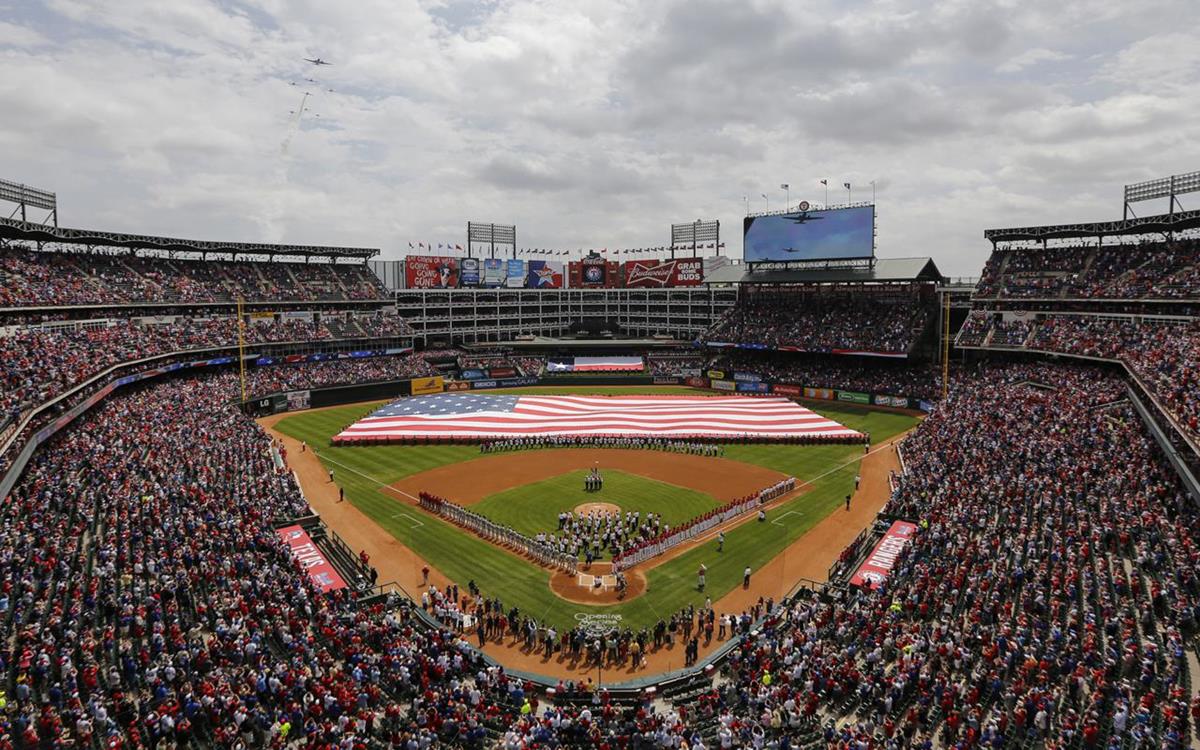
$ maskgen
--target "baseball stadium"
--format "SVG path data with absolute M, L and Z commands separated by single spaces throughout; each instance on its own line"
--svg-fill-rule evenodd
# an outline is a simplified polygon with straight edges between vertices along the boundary
M 0 181 L 0 734 L 3 748 L 342 748 L 608 748 L 1200 750 L 1200 209 L 1200 172 L 1131 179 L 1100 221 L 1071 223 L 1079 204 L 1057 206 L 1061 222 L 978 223 L 972 240 L 983 263 L 967 278 L 944 273 L 953 251 L 894 241 L 887 194 L 830 199 L 827 178 L 775 209 L 655 223 L 659 231 L 632 248 L 598 235 L 590 248 L 526 246 L 538 212 L 504 224 L 476 221 L 477 206 L 464 198 L 448 243 L 392 237 L 368 247 L 161 236 L 67 226 L 129 222 L 117 209 L 78 214 L 38 173 Z M 302 147 L 306 92 L 282 151 Z

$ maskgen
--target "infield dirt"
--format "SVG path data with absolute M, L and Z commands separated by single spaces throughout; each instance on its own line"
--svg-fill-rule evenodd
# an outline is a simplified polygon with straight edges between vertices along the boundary
M 494 494 L 582 469 L 618 470 L 705 493 L 722 503 L 753 493 L 785 478 L 784 474 L 766 468 L 732 460 L 658 451 L 593 448 L 555 448 L 487 454 L 479 458 L 440 467 L 407 477 L 390 486 L 397 491 L 415 497 L 422 491 L 439 495 L 461 505 L 473 505 Z

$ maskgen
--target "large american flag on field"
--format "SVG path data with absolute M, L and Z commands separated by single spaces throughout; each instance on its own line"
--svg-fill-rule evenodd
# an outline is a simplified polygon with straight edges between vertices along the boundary
M 541 396 L 489 395 L 470 393 L 448 393 L 401 399 L 383 407 L 345 429 L 335 437 L 335 442 L 368 438 L 386 439 L 432 437 L 445 437 L 489 439 L 536 435 L 547 436 L 646 436 L 676 438 L 715 437 L 819 437 L 828 438 L 857 437 L 861 434 L 782 397 L 706 396 Z

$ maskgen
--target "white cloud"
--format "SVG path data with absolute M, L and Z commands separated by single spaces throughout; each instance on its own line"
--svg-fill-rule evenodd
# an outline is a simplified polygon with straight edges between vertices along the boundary
M 1103 218 L 1117 214 L 1120 183 L 1193 167 L 1200 156 L 1191 114 L 1197 110 L 1200 72 L 1196 47 L 1184 32 L 1164 32 L 1150 15 L 1183 29 L 1200 20 L 1194 0 L 1150 0 L 1138 8 L 1111 0 L 1065 3 L 884 0 L 849 5 L 833 0 L 678 1 L 374 0 L 338 4 L 317 0 L 49 0 L 12 9 L 0 25 L 3 176 L 59 191 L 63 223 L 109 229 L 218 238 L 380 246 L 394 258 L 409 241 L 460 242 L 466 220 L 515 221 L 525 242 L 538 248 L 662 245 L 670 223 L 702 216 L 721 219 L 735 254 L 744 195 L 783 199 L 780 182 L 790 182 L 792 199 L 824 200 L 818 179 L 879 185 L 879 248 L 883 255 L 931 254 L 948 273 L 977 274 L 988 251 L 981 234 L 988 225 Z M 280 149 L 304 89 L 313 93 L 285 156 Z M 300 60 L 315 54 L 335 64 L 317 69 Z
M 31 28 L 6 22 L 0 20 L 0 50 L 6 47 L 15 48 L 26 48 L 35 47 L 47 44 L 48 40 L 42 35 Z
M 998 66 L 997 71 L 1001 73 L 1015 73 L 1048 62 L 1057 62 L 1071 59 L 1071 55 L 1060 51 L 1042 48 L 1033 48 L 1022 52 Z

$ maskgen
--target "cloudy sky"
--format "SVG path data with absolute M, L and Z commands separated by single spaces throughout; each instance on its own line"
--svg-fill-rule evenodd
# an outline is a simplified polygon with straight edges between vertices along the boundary
M 1123 183 L 1200 168 L 1200 44 L 1197 0 L 1003 0 L 797 0 L 767 1 L 466 0 L 0 0 L 0 176 L 57 191 L 63 225 L 219 239 L 375 246 L 398 258 L 412 241 L 464 243 L 466 220 L 516 223 L 523 247 L 640 247 L 667 243 L 670 223 L 717 217 L 737 256 L 746 196 L 753 211 L 782 208 L 786 182 L 794 200 L 824 201 L 820 178 L 854 184 L 856 200 L 877 186 L 879 255 L 932 255 L 949 275 L 977 275 L 988 250 L 981 232 L 991 226 L 1105 219 L 1120 215 Z M 336 64 L 315 69 L 301 59 L 318 55 Z M 306 90 L 311 94 L 299 123 L 293 117 Z

